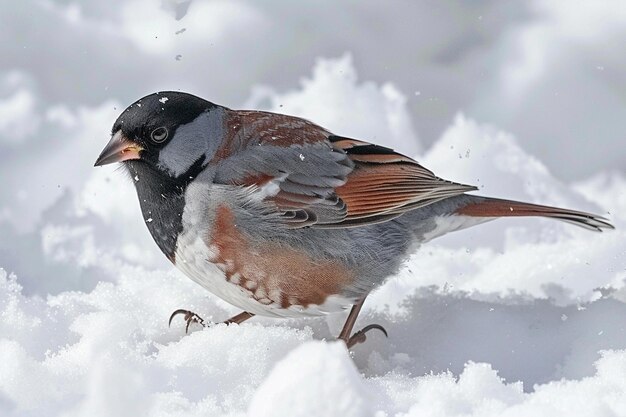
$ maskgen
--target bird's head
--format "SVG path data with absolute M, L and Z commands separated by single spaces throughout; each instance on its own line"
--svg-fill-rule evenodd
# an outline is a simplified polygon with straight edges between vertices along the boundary
M 113 125 L 111 139 L 95 162 L 95 167 L 122 161 L 130 166 L 147 165 L 150 169 L 172 178 L 183 178 L 198 170 L 210 160 L 220 146 L 223 136 L 223 120 L 226 109 L 190 94 L 178 92 L 160 92 L 143 97 L 124 110 Z

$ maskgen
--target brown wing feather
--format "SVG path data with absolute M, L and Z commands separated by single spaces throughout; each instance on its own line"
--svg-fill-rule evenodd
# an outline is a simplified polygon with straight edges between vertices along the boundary
M 470 191 L 476 190 L 476 187 L 455 183 L 441 179 L 409 157 L 399 154 L 388 148 L 370 144 L 366 142 L 332 136 L 329 138 L 334 146 L 344 150 L 355 165 L 353 172 L 349 174 L 345 184 L 335 189 L 336 195 L 346 203 L 347 211 L 346 222 L 355 223 L 356 219 L 363 223 L 368 223 L 368 218 L 376 219 L 388 215 L 396 217 L 406 211 Z

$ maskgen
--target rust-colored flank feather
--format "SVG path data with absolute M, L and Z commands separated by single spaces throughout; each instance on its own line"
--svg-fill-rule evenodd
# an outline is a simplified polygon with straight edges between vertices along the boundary
M 270 242 L 264 245 L 252 247 L 249 238 L 237 228 L 232 210 L 225 206 L 220 206 L 216 212 L 216 217 L 210 243 L 215 250 L 215 257 L 209 260 L 222 269 L 228 281 L 241 287 L 261 304 L 275 304 L 283 308 L 298 306 L 322 305 L 329 296 L 339 294 L 343 288 L 353 283 L 355 279 L 354 273 L 338 262 L 333 260 L 321 261 L 310 257 L 302 252 Z

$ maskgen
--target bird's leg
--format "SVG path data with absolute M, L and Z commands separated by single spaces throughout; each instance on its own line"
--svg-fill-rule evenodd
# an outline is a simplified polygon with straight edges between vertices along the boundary
M 245 321 L 254 316 L 254 314 L 245 311 L 239 314 L 238 314 L 223 322 L 225 324 L 239 324 Z
M 388 335 L 385 329 L 381 325 L 375 324 L 371 324 L 358 331 L 353 334 L 351 334 L 359 313 L 364 303 L 366 296 L 359 300 L 356 304 L 354 304 L 348 316 L 343 328 L 338 337 L 338 339 L 343 340 L 349 349 L 355 345 L 366 341 L 366 333 L 371 330 L 376 329 L 380 330 L 387 338 Z
M 178 309 L 172 313 L 169 319 L 168 326 L 171 326 L 171 323 L 174 318 L 175 317 L 180 314 L 184 314 L 184 320 L 186 321 L 186 325 L 185 329 L 187 334 L 191 323 L 197 323 L 204 327 L 208 326 L 212 323 L 208 323 L 198 315 L 191 311 L 182 309 Z M 222 323 L 227 324 L 233 324 L 231 323 L 239 324 L 248 319 L 254 316 L 254 314 L 245 311 L 241 313 L 230 318 Z

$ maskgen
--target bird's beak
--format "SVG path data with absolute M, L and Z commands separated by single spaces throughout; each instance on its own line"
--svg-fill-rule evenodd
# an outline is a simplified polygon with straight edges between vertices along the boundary
M 113 136 L 109 142 L 102 151 L 95 163 L 94 166 L 98 166 L 135 159 L 140 159 L 140 152 L 143 148 L 136 143 L 130 140 L 123 135 L 121 131 L 117 131 Z

